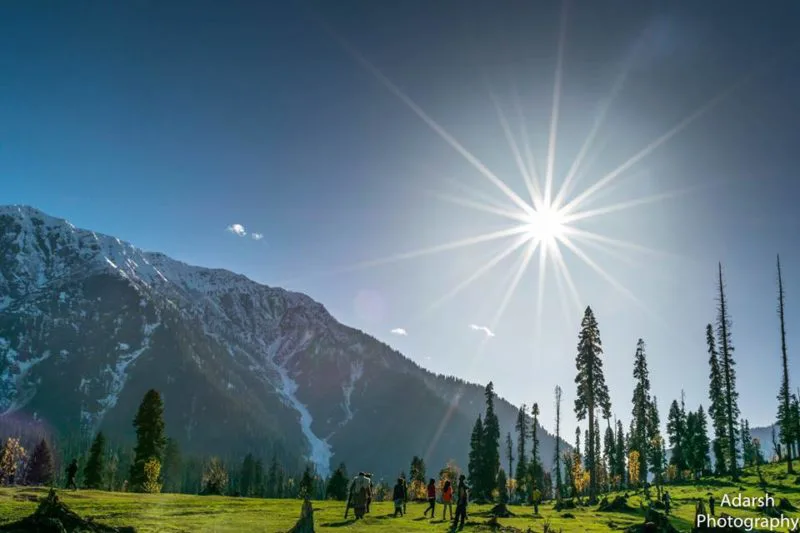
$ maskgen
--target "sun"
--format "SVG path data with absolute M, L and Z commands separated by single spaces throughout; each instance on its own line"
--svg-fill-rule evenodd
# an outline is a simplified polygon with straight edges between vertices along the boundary
M 529 220 L 525 227 L 528 236 L 532 239 L 539 241 L 544 244 L 552 245 L 564 237 L 567 232 L 567 217 L 563 210 L 559 210 L 552 205 L 542 205 L 528 216 Z

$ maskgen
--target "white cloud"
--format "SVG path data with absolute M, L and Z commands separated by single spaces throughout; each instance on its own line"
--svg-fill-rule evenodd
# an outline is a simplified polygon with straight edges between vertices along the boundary
M 391 333 L 395 335 L 403 336 L 407 336 L 408 335 L 407 331 L 403 328 L 396 328 L 391 330 Z
M 479 326 L 475 324 L 471 324 L 469 327 L 473 330 L 477 331 L 481 331 L 485 333 L 487 337 L 494 337 L 495 335 L 488 327 L 484 326 Z
M 228 231 L 238 236 L 243 237 L 247 235 L 247 233 L 243 225 L 236 223 L 227 227 L 227 231 Z
M 255 232 L 253 233 L 251 233 L 251 238 L 254 240 L 260 240 L 264 238 L 263 234 Z

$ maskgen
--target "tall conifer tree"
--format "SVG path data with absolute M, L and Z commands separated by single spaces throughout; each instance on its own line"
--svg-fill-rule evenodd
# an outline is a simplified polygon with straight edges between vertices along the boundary
M 506 442 L 506 453 L 508 461 L 508 467 L 509 465 L 508 471 L 509 473 L 513 472 L 513 463 L 514 459 L 513 450 L 513 442 L 510 431 L 508 432 Z
M 470 442 L 470 446 L 468 468 L 469 481 L 473 491 L 479 495 L 483 492 L 484 488 L 482 476 L 484 472 L 483 462 L 484 426 L 480 415 L 479 415 L 473 428 Z
M 141 403 L 133 423 L 136 430 L 136 445 L 134 449 L 134 461 L 131 467 L 130 478 L 132 489 L 136 491 L 142 490 L 142 484 L 146 481 L 144 468 L 145 464 L 149 459 L 154 458 L 162 462 L 166 444 L 165 427 L 163 415 L 164 406 L 159 393 L 151 388 L 145 395 Z
M 608 475 L 609 484 L 611 484 L 611 478 L 616 475 L 615 460 L 615 440 L 614 431 L 610 423 L 606 427 L 604 438 L 603 449 L 603 457 Z
M 635 355 L 633 374 L 635 382 L 633 397 L 632 421 L 630 451 L 635 450 L 639 452 L 639 479 L 646 479 L 648 468 L 647 462 L 649 454 L 648 423 L 648 410 L 651 403 L 649 373 L 647 365 L 644 340 L 640 338 L 637 343 Z
M 714 454 L 715 470 L 717 474 L 724 474 L 727 470 L 725 451 L 726 428 L 725 407 L 725 399 L 723 390 L 722 377 L 712 324 L 708 324 L 706 328 L 706 337 L 709 356 L 710 375 L 709 394 L 709 415 L 712 421 L 714 436 L 712 445 Z
M 588 418 L 588 427 L 589 437 L 586 445 L 587 451 L 586 456 L 591 460 L 589 471 L 589 488 L 590 500 L 594 501 L 598 492 L 597 466 L 595 462 L 595 418 L 597 414 L 597 409 L 601 411 L 604 418 L 610 418 L 610 400 L 607 386 L 605 382 L 601 357 L 603 352 L 598 325 L 592 309 L 587 307 L 582 321 L 576 359 L 577 375 L 575 379 L 577 386 L 577 394 L 575 402 L 575 413 L 579 421 Z
M 499 422 L 494 409 L 494 394 L 493 383 L 489 382 L 485 389 L 486 410 L 484 420 L 484 428 L 483 454 L 482 458 L 483 468 L 482 485 L 484 489 L 484 495 L 488 500 L 492 490 L 496 487 L 497 476 L 500 468 L 500 433 Z
M 84 483 L 87 489 L 99 489 L 103 488 L 103 482 L 105 470 L 105 438 L 102 432 L 98 432 L 94 439 L 89 452 L 89 456 L 84 471 Z
M 30 485 L 45 486 L 50 485 L 54 479 L 54 463 L 52 454 L 46 440 L 42 439 L 36 446 L 33 451 L 27 468 L 26 481 Z
M 626 484 L 626 452 L 625 435 L 622 422 L 623 421 L 617 420 L 616 429 L 615 464 L 615 470 L 614 475 L 618 477 L 622 485 Z
M 739 410 L 738 405 L 738 393 L 736 389 L 735 362 L 733 358 L 734 347 L 732 341 L 731 329 L 732 325 L 728 309 L 722 272 L 721 262 L 718 269 L 719 277 L 718 290 L 719 294 L 717 324 L 718 345 L 720 352 L 720 364 L 725 402 L 725 417 L 727 433 L 727 456 L 729 473 L 734 480 L 738 480 L 738 450 L 737 443 Z
M 795 439 L 794 432 L 794 424 L 792 423 L 788 360 L 786 339 L 784 293 L 780 260 L 778 255 L 777 262 L 778 292 L 778 311 L 780 324 L 782 369 L 782 377 L 780 390 L 778 396 L 779 405 L 777 421 L 780 428 L 781 441 L 785 446 L 785 456 L 787 463 L 787 473 L 794 474 L 792 453 L 791 449 Z
M 526 452 L 527 448 L 528 422 L 526 408 L 524 403 L 519 409 L 515 428 L 518 436 L 517 449 L 517 467 L 515 473 L 515 477 L 517 485 L 517 492 L 525 493 L 525 480 L 527 469 L 527 457 Z
M 670 446 L 672 447 L 672 452 L 669 463 L 676 466 L 679 478 L 687 467 L 685 439 L 686 435 L 686 428 L 685 411 L 679 405 L 677 400 L 673 400 L 668 414 L 667 431 Z
M 539 426 L 538 417 L 540 413 L 538 403 L 534 402 L 531 413 L 532 413 L 531 435 L 532 437 L 532 450 L 531 461 L 529 469 L 532 484 L 531 489 L 531 493 L 535 490 L 541 490 L 542 478 L 543 471 L 539 453 L 540 445 L 538 433 Z

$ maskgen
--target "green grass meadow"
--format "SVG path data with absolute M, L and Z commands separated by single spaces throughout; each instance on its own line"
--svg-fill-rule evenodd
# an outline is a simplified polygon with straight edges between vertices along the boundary
M 61 490 L 58 495 L 73 510 L 83 517 L 116 526 L 135 526 L 141 532 L 286 532 L 292 527 L 299 515 L 302 502 L 298 500 L 276 500 L 167 494 L 152 495 L 81 490 L 76 492 Z M 643 522 L 642 495 L 631 492 L 627 503 L 635 509 L 629 512 L 599 512 L 595 506 L 557 512 L 550 503 L 539 507 L 540 516 L 533 517 L 533 508 L 525 506 L 509 506 L 517 516 L 498 520 L 508 531 L 521 530 L 542 533 L 547 522 L 552 531 L 575 532 L 599 532 L 618 531 Z M 355 522 L 351 511 L 347 521 L 343 519 L 344 503 L 315 500 L 315 529 L 319 532 L 358 532 L 389 533 L 426 531 L 439 532 L 449 531 L 449 523 L 441 519 L 441 506 L 437 504 L 437 517 L 433 520 L 422 517 L 426 504 L 410 502 L 406 517 L 392 518 L 393 506 L 391 502 L 376 502 L 364 521 Z M 724 512 L 733 516 L 764 516 L 753 510 L 719 507 L 723 495 L 763 496 L 755 470 L 747 470 L 739 484 L 733 484 L 727 479 L 710 478 L 691 485 L 674 485 L 666 487 L 672 496 L 671 522 L 680 531 L 691 531 L 697 497 L 708 500 L 708 493 L 714 493 L 717 499 L 717 515 Z M 38 500 L 48 492 L 43 488 L 18 487 L 0 489 L 0 524 L 15 521 L 33 512 Z M 800 509 L 800 484 L 795 483 L 797 476 L 785 476 L 785 464 L 763 466 L 767 488 L 776 499 L 785 498 Z M 489 506 L 470 505 L 466 531 L 489 531 L 487 524 Z M 787 517 L 800 518 L 800 512 L 785 512 Z

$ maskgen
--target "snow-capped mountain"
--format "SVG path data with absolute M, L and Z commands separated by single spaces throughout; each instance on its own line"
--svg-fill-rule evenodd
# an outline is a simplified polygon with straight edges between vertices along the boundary
M 131 439 L 133 415 L 146 389 L 154 388 L 163 393 L 167 431 L 188 452 L 234 456 L 250 451 L 262 455 L 279 448 L 290 457 L 311 459 L 323 475 L 339 462 L 391 476 L 407 467 L 412 455 L 422 455 L 431 466 L 453 459 L 465 467 L 472 424 L 483 407 L 482 388 L 427 372 L 386 345 L 361 332 L 338 323 L 323 306 L 305 295 L 262 285 L 229 271 L 190 266 L 158 253 L 145 252 L 122 240 L 79 228 L 27 206 L 0 206 L 0 415 L 29 416 L 44 421 L 60 433 L 102 431 L 116 439 Z M 503 432 L 513 431 L 517 409 L 501 399 L 497 406 Z M 554 439 L 543 430 L 539 433 L 544 461 L 552 459 Z

